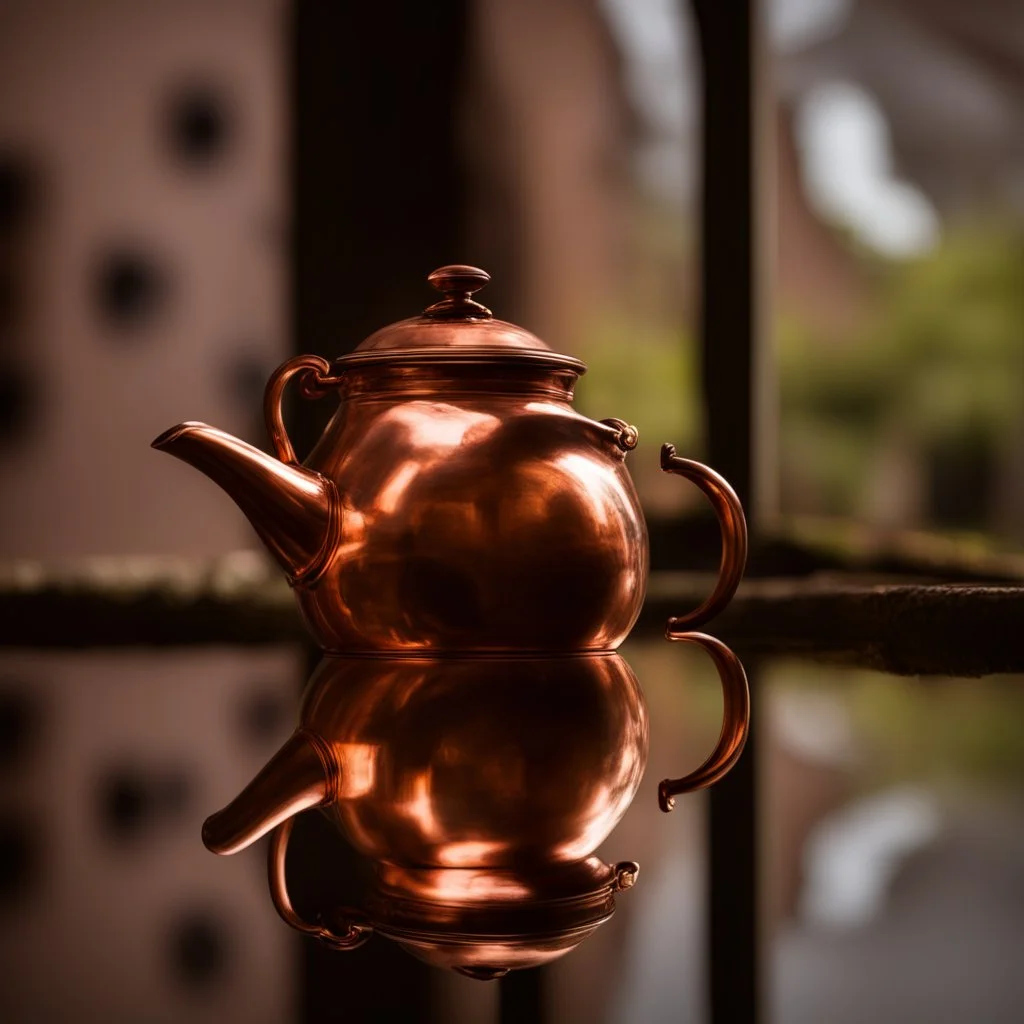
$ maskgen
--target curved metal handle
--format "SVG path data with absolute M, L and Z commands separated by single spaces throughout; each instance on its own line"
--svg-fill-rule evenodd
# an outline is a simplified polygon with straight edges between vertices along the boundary
M 716 514 L 722 534 L 722 550 L 718 580 L 712 594 L 695 610 L 685 615 L 671 618 L 667 626 L 670 639 L 682 638 L 674 635 L 704 624 L 724 609 L 733 596 L 742 578 L 746 566 L 748 546 L 747 526 L 741 503 L 732 487 L 722 476 L 701 463 L 676 456 L 674 445 L 664 444 L 661 451 L 661 467 L 663 471 L 683 476 L 696 484 L 710 500 Z
M 373 926 L 360 912 L 347 908 L 343 908 L 341 920 L 346 929 L 341 933 L 336 933 L 319 922 L 311 923 L 304 921 L 293 908 L 287 889 L 286 876 L 286 863 L 287 847 L 294 824 L 294 818 L 289 818 L 278 827 L 272 837 L 268 852 L 268 880 L 272 902 L 279 915 L 288 925 L 304 934 L 317 939 L 336 950 L 349 950 L 354 949 L 366 942 L 372 933 Z
M 305 398 L 312 399 L 323 397 L 331 385 L 337 383 L 338 379 L 329 376 L 330 363 L 322 357 L 314 355 L 301 355 L 288 360 L 277 368 L 269 379 L 264 392 L 264 414 L 269 434 L 278 458 L 286 464 L 295 466 L 298 462 L 283 421 L 282 404 L 285 387 L 294 375 L 302 374 L 300 381 L 301 393 Z
M 698 769 L 681 778 L 663 780 L 658 787 L 659 807 L 667 813 L 673 809 L 676 795 L 705 788 L 717 782 L 734 767 L 744 749 L 749 729 L 750 703 L 747 679 L 742 664 L 730 648 L 715 638 L 703 633 L 675 634 L 669 631 L 665 634 L 669 640 L 692 643 L 701 647 L 711 655 L 719 674 L 724 698 L 723 723 L 718 742 L 712 753 Z

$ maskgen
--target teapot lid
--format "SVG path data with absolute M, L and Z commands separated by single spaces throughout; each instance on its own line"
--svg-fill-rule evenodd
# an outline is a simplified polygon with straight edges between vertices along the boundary
M 429 363 L 531 363 L 567 369 L 581 375 L 587 369 L 581 361 L 555 352 L 536 336 L 520 327 L 494 318 L 490 310 L 471 297 L 491 279 L 486 271 L 468 265 L 448 265 L 433 271 L 426 280 L 445 297 L 428 307 L 420 315 L 391 324 L 371 334 L 351 353 L 336 359 L 335 373 L 351 366 L 379 363 L 418 365 Z

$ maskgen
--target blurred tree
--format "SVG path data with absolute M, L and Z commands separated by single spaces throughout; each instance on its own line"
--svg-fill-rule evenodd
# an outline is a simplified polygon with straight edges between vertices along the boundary
M 621 317 L 605 316 L 597 319 L 588 335 L 585 357 L 589 369 L 578 385 L 578 406 L 583 414 L 599 419 L 612 416 L 626 420 L 638 428 L 642 447 L 628 460 L 631 472 L 649 510 L 668 513 L 687 503 L 701 503 L 700 492 L 680 487 L 678 481 L 660 472 L 658 453 L 663 442 L 670 441 L 688 455 L 698 457 L 702 410 L 698 401 L 686 399 L 698 393 L 696 347 L 688 332 L 677 325 L 641 320 L 627 321 Z
M 779 359 L 785 474 L 798 511 L 867 516 L 878 469 L 895 449 L 908 450 L 927 481 L 931 520 L 941 525 L 987 527 L 987 499 L 1000 452 L 1020 433 L 1024 419 L 1024 235 L 1012 225 L 994 223 L 955 230 L 926 257 L 885 266 L 875 312 L 850 340 L 824 339 L 791 314 L 779 323 Z

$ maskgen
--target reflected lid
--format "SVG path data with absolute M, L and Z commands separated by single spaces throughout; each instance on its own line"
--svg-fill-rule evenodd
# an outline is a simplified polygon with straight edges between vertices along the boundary
M 493 318 L 491 311 L 472 297 L 490 280 L 490 275 L 481 269 L 464 265 L 449 265 L 433 271 L 426 280 L 444 296 L 418 316 L 391 324 L 373 333 L 351 353 L 335 360 L 333 372 L 340 372 L 349 367 L 380 363 L 414 365 L 437 363 L 524 364 L 541 365 L 571 370 L 577 374 L 585 372 L 585 365 L 577 359 L 557 353 L 533 334 L 518 326 Z

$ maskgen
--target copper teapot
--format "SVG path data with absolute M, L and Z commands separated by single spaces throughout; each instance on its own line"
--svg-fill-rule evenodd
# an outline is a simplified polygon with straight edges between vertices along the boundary
M 278 827 L 270 852 L 271 893 L 286 921 L 343 949 L 359 944 L 372 929 L 391 936 L 425 958 L 482 978 L 545 961 L 572 947 L 611 913 L 615 894 L 636 880 L 636 864 L 605 865 L 592 854 L 629 807 L 646 763 L 648 722 L 641 689 L 617 650 L 639 615 L 648 576 L 647 532 L 625 457 L 637 444 L 637 430 L 619 419 L 593 421 L 572 409 L 573 385 L 586 368 L 519 327 L 500 321 L 472 297 L 490 278 L 472 266 L 446 266 L 427 278 L 444 296 L 418 316 L 387 326 L 332 363 L 311 354 L 288 360 L 270 377 L 263 405 L 275 456 L 203 423 L 180 423 L 152 443 L 201 470 L 229 493 L 287 573 L 307 625 L 326 655 L 307 687 L 299 729 L 243 793 L 204 825 L 204 843 L 217 853 L 233 853 Z M 663 446 L 661 468 L 692 480 L 711 500 L 723 529 L 722 562 L 716 587 L 699 609 L 669 621 L 668 637 L 704 646 L 717 665 L 725 694 L 725 722 L 716 750 L 695 773 L 660 783 L 659 800 L 668 811 L 676 794 L 710 785 L 736 763 L 746 737 L 749 698 L 743 668 L 724 644 L 693 630 L 728 603 L 744 571 L 747 540 L 742 507 L 725 479 Z M 378 884 L 365 912 L 333 912 L 334 924 L 302 922 L 289 904 L 283 860 L 293 815 L 315 805 L 332 814 L 351 842 L 377 863 Z M 338 397 L 339 408 L 305 462 L 296 458 L 282 418 L 282 395 L 293 377 L 304 398 Z

